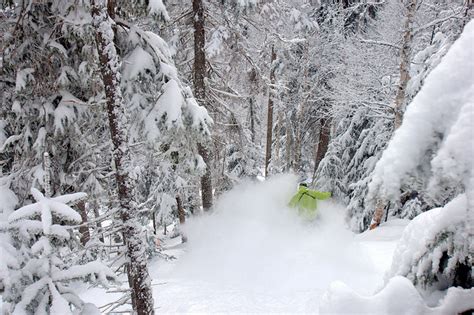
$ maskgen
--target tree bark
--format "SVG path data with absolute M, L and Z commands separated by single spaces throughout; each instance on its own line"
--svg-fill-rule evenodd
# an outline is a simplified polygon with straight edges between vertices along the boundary
M 178 196 L 176 196 L 177 207 L 178 211 L 178 216 L 180 224 L 180 226 L 185 224 L 185 212 L 183 207 L 182 204 L 181 198 Z M 180 231 L 181 237 L 183 243 L 187 242 L 187 238 L 182 231 Z
M 184 207 L 183 209 L 181 198 L 178 196 L 176 196 L 177 207 L 178 211 L 178 216 L 180 224 L 184 224 L 185 222 L 185 216 Z
M 145 242 L 142 236 L 142 229 L 138 219 L 138 213 L 131 207 L 131 185 L 128 172 L 127 165 L 130 160 L 126 132 L 128 124 L 123 105 L 123 101 L 120 88 L 120 76 L 117 72 L 120 66 L 114 42 L 114 33 L 106 9 L 92 1 L 92 9 L 93 25 L 96 30 L 96 41 L 99 57 L 99 64 L 106 97 L 106 104 L 109 126 L 113 147 L 113 158 L 115 166 L 115 177 L 117 186 L 120 209 L 119 213 L 123 224 L 123 234 L 127 249 L 127 254 L 129 262 L 127 270 L 134 312 L 138 314 L 154 314 L 150 277 L 148 273 L 147 258 L 144 246 Z
M 206 95 L 205 90 L 206 65 L 205 46 L 205 21 L 203 0 L 193 0 L 194 26 L 194 65 L 193 74 L 194 94 L 196 98 L 201 104 L 205 104 Z M 213 194 L 210 164 L 211 166 L 211 160 L 208 148 L 204 145 L 200 143 L 198 146 L 198 152 L 203 159 L 206 165 L 206 172 L 201 178 L 201 188 L 202 206 L 204 211 L 208 211 L 212 207 L 213 201 Z
M 400 75 L 399 84 L 394 104 L 395 117 L 394 122 L 394 130 L 401 126 L 403 117 L 404 108 L 403 108 L 406 101 L 406 89 L 410 78 L 409 69 L 410 71 L 411 51 L 413 32 L 412 26 L 416 12 L 417 0 L 410 0 L 407 5 L 407 15 L 404 26 L 402 47 L 400 53 L 400 64 L 399 69 Z M 377 227 L 381 222 L 384 212 L 386 201 L 380 198 L 376 201 L 376 206 L 369 229 L 371 230 Z
M 276 53 L 273 45 L 272 47 L 271 54 L 271 61 L 270 68 L 271 66 L 270 75 L 270 82 L 271 86 L 269 88 L 268 104 L 267 115 L 267 127 L 266 144 L 265 167 L 265 177 L 268 177 L 269 169 L 269 165 L 271 160 L 273 131 L 273 109 L 274 105 L 273 100 L 274 94 L 274 90 L 273 86 L 275 82 L 275 65 L 274 65 L 276 58 Z
M 250 127 L 251 139 L 252 143 L 255 143 L 255 114 L 254 103 L 255 101 L 253 97 L 251 97 L 249 101 L 250 121 Z
M 330 138 L 330 120 L 328 120 L 324 118 L 323 117 L 320 121 L 321 126 L 320 129 L 319 140 L 316 153 L 315 158 L 314 172 L 316 173 L 320 163 L 324 157 L 328 149 L 328 146 Z
M 80 237 L 80 241 L 83 246 L 85 246 L 90 239 L 90 233 L 89 229 L 87 225 L 88 220 L 86 210 L 85 201 L 81 201 L 77 203 L 77 206 L 82 219 L 82 223 L 80 227 L 79 226 L 79 231 L 81 235 Z
M 410 59 L 413 34 L 412 26 L 415 15 L 416 9 L 416 0 L 410 0 L 407 7 L 407 15 L 404 26 L 403 40 L 402 47 L 400 53 L 400 64 L 399 69 L 400 75 L 399 84 L 394 104 L 395 116 L 394 126 L 396 130 L 401 124 L 403 116 L 403 107 L 405 103 L 406 91 L 407 85 L 410 78 L 409 69 L 410 71 Z
M 103 234 L 102 231 L 102 226 L 100 221 L 97 221 L 96 224 L 97 230 L 99 234 L 99 239 L 103 244 L 104 240 Z M 94 214 L 94 218 L 96 219 L 100 217 L 99 208 L 98 210 L 98 205 L 94 200 L 92 206 Z
M 255 122 L 256 118 L 255 107 L 256 99 L 255 95 L 257 94 L 256 90 L 257 80 L 257 73 L 255 69 L 252 69 L 249 75 L 249 79 L 251 83 L 251 95 L 249 99 L 249 105 L 250 125 L 251 139 L 252 143 L 255 143 Z

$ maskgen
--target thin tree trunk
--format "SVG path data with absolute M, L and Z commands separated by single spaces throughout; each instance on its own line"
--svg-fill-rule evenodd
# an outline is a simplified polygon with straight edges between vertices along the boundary
M 255 115 L 256 117 L 255 110 L 255 105 L 256 99 L 254 95 L 256 94 L 255 87 L 257 83 L 257 74 L 255 69 L 251 69 L 253 70 L 250 73 L 249 77 L 251 84 L 251 95 L 249 99 L 249 105 L 250 125 L 251 139 L 252 143 L 255 143 L 255 119 L 256 121 Z
M 274 105 L 273 101 L 274 93 L 274 88 L 273 86 L 275 82 L 275 67 L 274 62 L 276 59 L 276 53 L 273 45 L 272 47 L 271 54 L 271 61 L 270 68 L 271 66 L 270 77 L 270 82 L 271 86 L 269 88 L 268 104 L 267 115 L 267 129 L 266 144 L 265 167 L 265 177 L 268 177 L 269 166 L 271 159 L 272 148 L 273 128 L 273 109 Z
M 272 159 L 272 163 L 273 167 L 279 169 L 281 166 L 281 158 L 280 160 L 281 152 L 280 154 L 282 145 L 281 141 L 276 141 L 272 147 L 273 154 L 271 154 L 275 157 Z M 280 135 L 283 129 L 283 117 L 281 112 L 279 112 L 277 116 L 276 123 L 275 121 L 273 133 L 277 135 Z
M 102 226 L 100 221 L 96 221 L 96 225 L 99 236 L 99 239 L 103 244 L 104 240 L 104 239 L 102 231 Z M 92 206 L 94 214 L 94 218 L 96 219 L 100 217 L 100 215 L 97 203 L 94 201 Z
M 79 231 L 81 235 L 80 237 L 80 241 L 83 246 L 85 246 L 90 239 L 90 233 L 89 229 L 87 225 L 88 220 L 86 210 L 85 201 L 79 201 L 77 204 L 78 209 L 82 219 L 82 223 L 80 227 L 79 226 Z
M 117 185 L 120 208 L 119 214 L 123 223 L 123 234 L 127 249 L 127 254 L 129 262 L 127 270 L 134 312 L 138 314 L 154 314 L 150 277 L 148 273 L 147 258 L 144 246 L 145 242 L 142 236 L 142 229 L 138 219 L 138 214 L 131 206 L 131 185 L 127 168 L 130 157 L 128 148 L 126 132 L 128 124 L 123 105 L 123 101 L 119 84 L 120 80 L 119 74 L 116 72 L 120 65 L 115 47 L 112 27 L 107 12 L 104 7 L 97 5 L 92 1 L 92 9 L 93 25 L 96 30 L 96 41 L 99 57 L 99 64 L 106 96 L 106 104 L 110 133 L 113 145 L 113 156 L 115 167 L 115 176 Z
M 178 196 L 176 196 L 177 207 L 178 211 L 178 216 L 180 224 L 180 227 L 185 224 L 185 212 L 183 207 L 182 204 L 181 198 Z M 180 231 L 181 235 L 182 243 L 187 242 L 187 238 L 182 231 Z
M 316 173 L 320 163 L 324 157 L 327 152 L 330 136 L 330 121 L 324 118 L 323 117 L 320 121 L 321 126 L 320 129 L 319 139 L 316 153 L 315 158 L 314 172 Z
M 194 66 L 193 73 L 194 93 L 196 98 L 201 104 L 205 104 L 206 95 L 205 90 L 206 65 L 205 46 L 205 20 L 203 0 L 193 0 L 194 26 Z M 201 193 L 203 210 L 207 211 L 212 207 L 213 201 L 213 193 L 211 175 L 211 160 L 208 148 L 202 144 L 198 144 L 198 152 L 201 156 L 206 164 L 206 172 L 201 178 Z
M 291 127 L 291 121 L 288 119 L 286 119 L 286 166 L 285 171 L 290 171 L 293 166 L 292 163 L 292 148 L 294 144 L 293 134 L 293 130 Z
M 406 89 L 410 78 L 409 69 L 410 71 L 411 50 L 413 35 L 412 25 L 415 17 L 417 2 L 416 0 L 410 0 L 407 5 L 407 15 L 404 26 L 402 47 L 400 53 L 400 64 L 399 68 L 400 74 L 399 84 L 394 104 L 395 117 L 394 124 L 394 128 L 397 129 L 401 125 L 403 117 L 404 108 L 403 108 L 406 102 Z M 376 203 L 376 207 L 369 228 L 371 230 L 377 227 L 381 222 L 384 212 L 386 201 L 380 198 Z
M 185 222 L 185 216 L 184 207 L 183 209 L 181 198 L 178 196 L 176 196 L 177 207 L 178 211 L 178 216 L 180 224 L 184 224 Z
M 401 124 L 403 116 L 403 107 L 405 103 L 407 85 L 410 78 L 409 69 L 410 71 L 410 59 L 412 42 L 413 34 L 412 26 L 416 10 L 416 0 L 410 0 L 407 7 L 407 17 L 405 21 L 402 47 L 400 53 L 400 64 L 399 69 L 400 75 L 399 84 L 396 96 L 394 105 L 395 115 L 395 119 L 394 126 L 396 130 Z
M 304 55 L 306 59 L 304 63 L 303 80 L 299 93 L 300 95 L 300 100 L 299 105 L 297 109 L 295 134 L 294 159 L 294 170 L 298 173 L 301 169 L 302 151 L 304 132 L 303 128 L 305 123 L 304 117 L 306 102 L 307 97 L 306 96 L 309 89 L 308 82 L 308 68 L 309 52 L 309 48 L 308 43 L 304 43 Z

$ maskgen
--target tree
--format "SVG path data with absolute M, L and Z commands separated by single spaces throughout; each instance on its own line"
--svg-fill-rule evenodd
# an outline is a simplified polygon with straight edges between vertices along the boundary
M 127 270 L 134 311 L 140 314 L 154 314 L 150 279 L 148 274 L 147 259 L 143 246 L 143 238 L 137 212 L 132 209 L 131 184 L 129 178 L 128 164 L 130 160 L 126 131 L 128 126 L 127 118 L 123 106 L 122 94 L 120 88 L 120 77 L 118 71 L 120 65 L 114 43 L 114 33 L 110 19 L 105 8 L 92 2 L 91 11 L 96 32 L 96 41 L 100 64 L 100 68 L 105 91 L 107 104 L 107 111 L 109 122 L 109 129 L 113 145 L 113 158 L 115 166 L 115 176 L 120 206 L 120 216 L 123 223 L 123 234 L 127 249 L 127 255 L 129 259 Z
M 412 51 L 416 44 L 415 35 L 420 36 L 422 32 L 429 28 L 433 27 L 429 42 L 426 46 L 431 46 L 434 38 L 433 34 L 436 28 L 442 26 L 443 23 L 449 23 L 451 27 L 450 34 L 453 30 L 456 35 L 452 36 L 451 40 L 444 44 L 444 48 L 459 35 L 459 25 L 464 23 L 462 18 L 458 20 L 450 21 L 456 17 L 460 17 L 467 12 L 466 3 L 452 8 L 454 10 L 445 10 L 446 6 L 450 7 L 451 3 L 448 2 L 439 4 L 434 16 L 425 12 L 418 7 L 416 1 L 408 1 L 405 7 L 401 8 L 405 11 L 403 14 L 406 18 L 403 28 L 402 46 L 400 47 L 399 78 L 398 88 L 393 107 L 395 113 L 394 122 L 394 130 L 400 126 L 405 108 L 409 102 L 416 94 L 420 86 L 419 84 L 428 73 L 430 68 L 429 61 L 425 64 L 425 71 L 420 72 L 415 65 L 415 69 L 410 69 L 410 60 L 412 60 Z M 388 201 L 382 199 L 376 200 L 374 214 L 369 228 L 372 229 L 377 227 L 380 223 Z M 417 17 L 421 22 L 422 26 L 415 29 L 412 25 Z M 410 72 L 417 74 L 410 83 Z M 444 54 L 446 49 L 441 49 L 438 53 Z M 419 54 L 414 55 L 420 59 Z M 411 89 L 407 92 L 407 87 Z M 439 55 L 433 52 L 435 55 Z
M 471 124 L 474 106 L 471 99 L 474 92 L 474 88 L 468 79 L 472 77 L 471 69 L 474 65 L 468 49 L 474 39 L 474 23 L 470 22 L 466 26 L 461 36 L 452 46 L 439 65 L 430 72 L 425 81 L 424 85 L 408 107 L 402 124 L 392 138 L 374 170 L 368 196 L 372 201 L 380 195 L 385 200 L 394 201 L 398 200 L 403 182 L 412 175 L 420 176 L 416 169 L 425 167 L 429 168 L 424 181 L 429 183 L 426 188 L 428 195 L 442 205 L 417 216 L 407 227 L 396 251 L 390 275 L 404 275 L 420 288 L 432 290 L 438 287 L 462 286 L 469 289 L 474 285 L 470 272 L 474 250 L 471 245 L 474 238 L 472 231 L 473 224 L 472 205 L 474 176 L 471 157 L 474 149 Z
M 275 95 L 274 89 L 272 85 L 275 84 L 275 68 L 276 54 L 274 46 L 272 46 L 270 68 L 271 66 L 270 75 L 270 85 L 268 95 L 267 118 L 267 124 L 266 143 L 265 166 L 265 177 L 268 177 L 269 173 L 269 166 L 271 159 L 272 154 L 273 138 L 273 124 L 274 102 L 274 93 Z
M 71 265 L 70 255 L 72 251 L 71 242 L 73 225 L 81 223 L 81 216 L 69 206 L 86 197 L 85 193 L 77 193 L 50 198 L 51 190 L 49 183 L 50 162 L 48 154 L 45 152 L 45 182 L 46 190 L 45 195 L 33 187 L 31 192 L 36 202 L 22 207 L 9 215 L 8 220 L 8 228 L 17 261 L 15 264 L 8 264 L 9 278 L 5 285 L 4 301 L 8 303 L 10 312 L 14 314 L 21 314 L 33 312 L 73 314 L 73 311 L 98 313 L 98 309 L 93 305 L 84 303 L 77 295 L 69 284 L 73 280 L 87 281 L 90 276 L 105 285 L 111 280 L 115 279 L 115 275 L 109 268 L 97 261 L 88 263 L 84 265 Z
M 193 0 L 194 39 L 194 60 L 193 81 L 195 94 L 198 101 L 205 102 L 206 97 L 205 88 L 206 67 L 205 44 L 205 20 L 203 0 Z M 204 210 L 208 211 L 212 206 L 213 193 L 210 166 L 211 168 L 211 159 L 208 148 L 203 144 L 198 144 L 199 153 L 206 164 L 206 172 L 201 178 L 201 185 L 202 205 Z

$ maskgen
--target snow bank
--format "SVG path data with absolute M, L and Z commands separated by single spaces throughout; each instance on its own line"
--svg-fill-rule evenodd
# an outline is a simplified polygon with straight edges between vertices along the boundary
M 401 127 L 397 129 L 387 148 L 384 152 L 374 171 L 372 181 L 369 186 L 369 198 L 380 196 L 388 200 L 397 199 L 401 185 L 406 176 L 415 169 L 426 154 L 439 140 L 439 135 L 444 138 L 441 150 L 433 162 L 435 168 L 440 168 L 459 184 L 466 184 L 466 179 L 473 176 L 473 167 L 472 160 L 474 145 L 472 122 L 474 102 L 474 60 L 472 56 L 472 44 L 474 40 L 474 20 L 466 25 L 460 37 L 452 46 L 441 62 L 428 76 L 424 85 L 407 109 Z
M 460 225 L 467 224 L 466 219 L 466 215 L 468 208 L 466 195 L 462 194 L 447 204 L 445 207 L 433 209 L 423 213 L 414 218 L 407 226 L 396 248 L 391 269 L 387 276 L 390 277 L 397 275 L 405 276 L 416 284 L 427 281 L 427 275 L 432 275 L 428 279 L 435 278 L 442 282 L 442 277 L 451 278 L 457 263 L 467 263 L 463 260 L 473 255 L 472 248 L 472 235 L 465 235 Z M 448 252 L 447 264 L 445 267 L 441 267 L 444 252 Z
M 398 276 L 391 279 L 383 290 L 372 296 L 362 296 L 358 294 L 343 283 L 339 282 L 334 282 L 322 298 L 319 310 L 321 314 L 389 314 L 397 315 L 401 314 L 410 315 L 415 315 L 419 314 L 432 315 L 457 314 L 470 309 L 474 309 L 474 289 L 470 289 L 450 288 L 438 307 L 428 307 L 412 283 L 406 278 Z

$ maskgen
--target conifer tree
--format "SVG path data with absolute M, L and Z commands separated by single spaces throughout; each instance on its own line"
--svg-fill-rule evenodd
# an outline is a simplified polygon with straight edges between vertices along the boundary
M 14 249 L 17 263 L 8 265 L 9 280 L 6 284 L 3 298 L 12 314 L 21 314 L 37 312 L 45 313 L 69 314 L 85 312 L 98 311 L 94 306 L 83 302 L 74 291 L 70 284 L 74 280 L 90 281 L 91 277 L 105 285 L 111 280 L 115 279 L 115 275 L 109 268 L 97 261 L 81 265 L 72 265 L 70 257 L 72 252 L 71 241 L 74 237 L 73 226 L 81 223 L 81 216 L 69 206 L 86 197 L 85 193 L 78 193 L 51 197 L 51 190 L 49 174 L 51 170 L 48 153 L 45 153 L 45 195 L 35 188 L 31 188 L 31 193 L 36 202 L 22 207 L 10 214 L 8 218 L 8 228 Z

